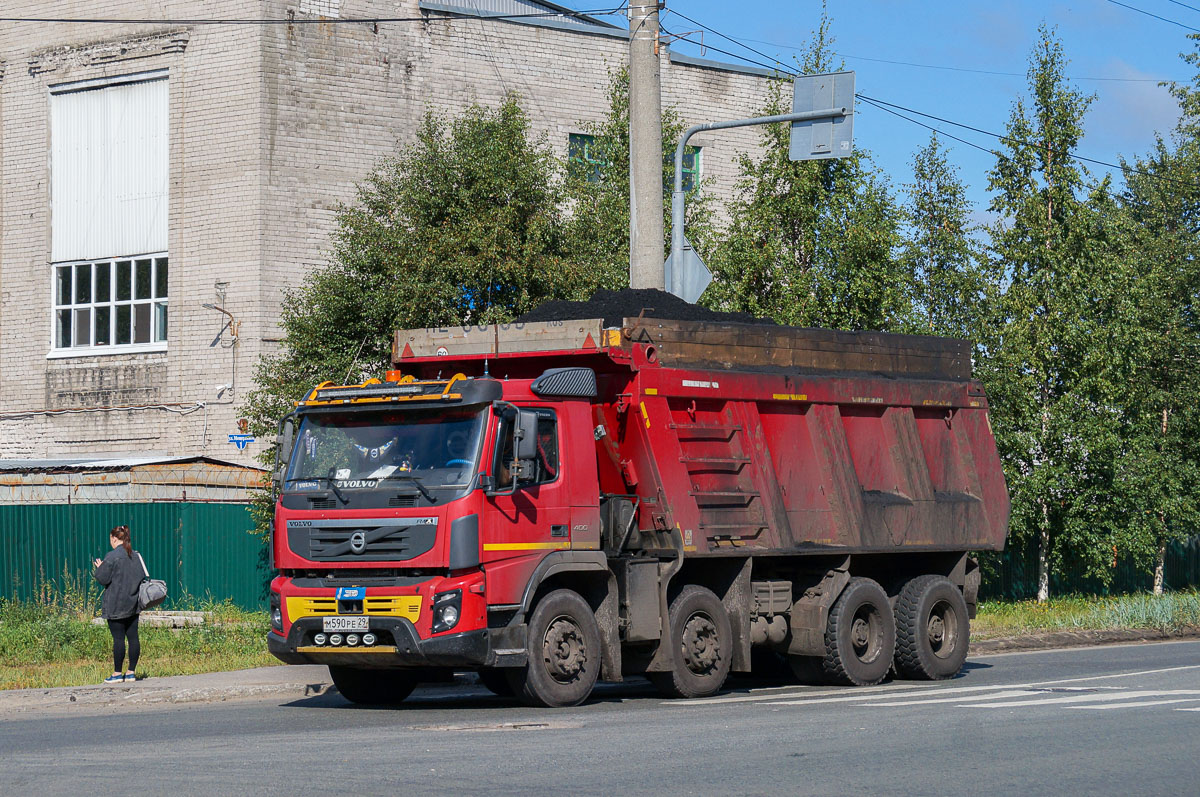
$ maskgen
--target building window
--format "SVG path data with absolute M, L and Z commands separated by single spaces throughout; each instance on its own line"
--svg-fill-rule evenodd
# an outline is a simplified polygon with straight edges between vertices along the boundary
M 168 111 L 166 74 L 158 72 L 107 80 L 52 87 L 50 98 L 51 119 L 52 305 L 52 355 L 112 353 L 116 350 L 163 350 L 167 339 L 168 264 L 167 251 L 168 157 Z
M 690 192 L 699 186 L 701 176 L 702 148 L 693 146 L 685 147 L 682 165 L 682 187 L 685 192 Z M 672 160 L 674 156 L 672 152 L 671 156 Z
M 602 178 L 603 170 L 610 164 L 599 155 L 596 137 L 588 134 L 570 134 L 568 145 L 568 159 L 570 164 L 591 183 L 599 183 Z
M 54 281 L 55 349 L 110 351 L 113 346 L 146 346 L 166 343 L 168 302 L 167 298 L 168 260 L 165 254 L 135 258 L 56 264 Z

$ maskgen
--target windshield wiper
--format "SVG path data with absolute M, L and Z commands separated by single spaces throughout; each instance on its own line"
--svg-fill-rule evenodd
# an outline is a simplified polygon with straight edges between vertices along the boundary
M 405 473 L 392 473 L 379 479 L 379 483 L 393 479 L 413 482 L 422 495 L 432 504 L 437 503 L 434 497 L 421 482 L 420 478 L 414 475 Z
M 341 492 L 334 479 L 335 469 L 331 467 L 328 472 L 327 476 L 322 479 L 328 483 L 328 484 L 335 495 L 342 503 L 344 505 L 348 504 L 348 499 Z
M 337 489 L 337 484 L 334 480 L 334 469 L 330 468 L 328 477 L 308 477 L 292 479 L 288 479 L 288 485 L 294 481 L 324 481 L 334 493 L 338 500 L 345 504 L 350 503 L 350 499 L 342 495 L 342 491 Z

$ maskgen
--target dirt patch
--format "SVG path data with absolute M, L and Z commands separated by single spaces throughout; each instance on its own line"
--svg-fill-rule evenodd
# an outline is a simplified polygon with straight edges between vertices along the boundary
M 1005 637 L 981 640 L 971 640 L 969 650 L 974 655 L 1003 652 L 1091 646 L 1140 642 L 1159 642 L 1168 640 L 1200 637 L 1200 627 L 1187 627 L 1176 631 L 1165 631 L 1150 629 L 1127 629 L 1064 631 L 1026 634 L 1021 636 Z
M 671 320 L 774 325 L 775 321 L 737 312 L 718 312 L 689 303 L 667 292 L 655 289 L 624 289 L 619 291 L 599 290 L 588 301 L 578 302 L 559 300 L 547 302 L 514 320 L 519 323 L 603 318 L 605 327 L 619 327 L 625 318 L 645 317 Z

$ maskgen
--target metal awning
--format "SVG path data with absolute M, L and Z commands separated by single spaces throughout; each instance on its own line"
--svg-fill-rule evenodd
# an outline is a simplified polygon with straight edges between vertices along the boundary
M 160 501 L 247 502 L 264 482 L 265 470 L 203 456 L 175 457 L 157 455 L 127 456 L 103 456 L 86 458 L 26 459 L 0 459 L 0 504 L 135 503 Z

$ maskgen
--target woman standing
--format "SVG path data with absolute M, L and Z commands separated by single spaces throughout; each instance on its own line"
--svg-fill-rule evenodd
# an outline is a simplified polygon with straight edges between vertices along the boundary
M 113 674 L 103 681 L 107 684 L 136 681 L 135 671 L 140 653 L 138 633 L 138 592 L 144 573 L 139 554 L 137 559 L 132 548 L 129 527 L 121 524 L 111 530 L 109 539 L 112 550 L 102 559 L 94 559 L 94 578 L 105 587 L 102 600 L 102 615 L 107 621 L 113 640 Z M 126 648 L 128 638 L 128 670 L 122 669 Z

